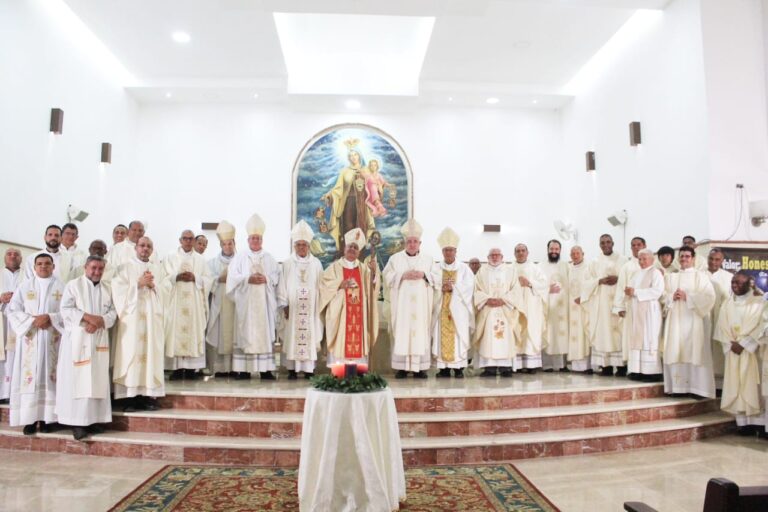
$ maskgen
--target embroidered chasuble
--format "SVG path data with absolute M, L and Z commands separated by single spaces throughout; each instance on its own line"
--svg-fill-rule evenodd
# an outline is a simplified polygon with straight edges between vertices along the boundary
M 440 311 L 441 355 L 441 359 L 446 362 L 453 362 L 455 359 L 456 337 L 456 328 L 450 309 L 451 305 L 452 291 L 443 292 L 443 298 Z M 442 281 L 455 283 L 457 271 L 442 269 Z
M 344 352 L 345 358 L 351 359 L 355 359 L 363 357 L 363 309 L 361 291 L 363 290 L 359 267 L 352 269 L 343 268 L 343 274 L 344 280 L 353 279 L 357 285 L 357 288 L 348 288 L 345 290 L 346 312 L 346 319 L 345 348 Z

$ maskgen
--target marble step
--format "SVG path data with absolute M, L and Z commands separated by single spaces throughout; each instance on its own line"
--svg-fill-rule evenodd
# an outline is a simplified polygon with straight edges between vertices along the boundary
M 402 445 L 405 465 L 463 463 L 510 460 L 536 457 L 570 455 L 607 451 L 624 450 L 685 442 L 723 434 L 733 426 L 732 417 L 721 412 L 711 412 L 687 417 L 612 426 L 555 431 L 471 436 L 445 436 L 402 438 Z M 69 430 L 24 437 L 20 428 L 0 426 L 0 448 L 17 450 L 71 453 L 90 455 L 155 459 L 174 461 L 279 466 L 294 466 L 298 463 L 300 438 L 276 438 L 213 436 L 201 436 L 177 434 L 109 431 L 92 437 L 86 442 L 73 441 Z
M 486 379 L 476 378 L 456 380 L 390 381 L 398 412 L 431 412 L 496 410 L 606 403 L 659 397 L 663 396 L 663 385 L 659 383 L 642 383 L 620 378 L 592 376 L 567 376 L 550 374 L 545 376 L 516 376 L 511 379 Z M 166 396 L 160 399 L 164 408 L 221 411 L 258 412 L 303 412 L 305 393 L 310 384 L 303 381 L 262 383 L 246 381 L 210 381 L 175 382 L 167 383 Z
M 599 427 L 627 424 L 690 416 L 716 410 L 719 404 L 713 400 L 698 400 L 683 398 L 652 398 L 637 400 L 578 405 L 498 410 L 399 413 L 400 433 L 402 438 L 437 436 L 480 435 Z M 115 409 L 112 427 L 116 430 L 138 432 L 150 432 L 212 436 L 284 438 L 299 437 L 301 433 L 302 413 L 284 412 L 213 411 L 196 409 L 166 409 L 152 412 L 123 412 Z

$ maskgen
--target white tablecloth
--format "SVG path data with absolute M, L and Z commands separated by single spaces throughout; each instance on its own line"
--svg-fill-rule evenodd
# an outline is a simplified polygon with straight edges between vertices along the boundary
M 304 410 L 298 483 L 298 492 L 301 512 L 381 511 L 388 512 L 399 509 L 399 501 L 405 500 L 405 480 L 400 439 L 395 404 L 390 388 L 374 392 L 351 394 L 333 393 L 308 389 Z

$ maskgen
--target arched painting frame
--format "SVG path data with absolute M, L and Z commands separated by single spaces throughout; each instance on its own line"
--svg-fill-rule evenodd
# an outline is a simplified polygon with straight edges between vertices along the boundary
M 309 223 L 316 234 L 312 244 L 312 253 L 319 258 L 325 268 L 340 255 L 343 248 L 343 229 L 357 225 L 365 230 L 369 240 L 374 231 L 381 236 L 378 244 L 375 235 L 361 252 L 362 260 L 370 255 L 373 246 L 380 268 L 384 267 L 390 255 L 403 249 L 400 228 L 413 214 L 412 171 L 407 155 L 397 141 L 385 132 L 371 125 L 355 123 L 346 123 L 328 127 L 314 135 L 303 147 L 295 162 L 292 175 L 292 225 L 302 219 Z M 361 158 L 359 163 L 351 153 L 356 152 Z M 378 169 L 372 160 L 378 161 Z

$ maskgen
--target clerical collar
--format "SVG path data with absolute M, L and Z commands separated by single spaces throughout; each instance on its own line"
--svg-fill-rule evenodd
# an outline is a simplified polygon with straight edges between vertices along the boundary
M 234 252 L 233 254 L 228 256 L 226 255 L 223 252 L 219 254 L 220 259 L 227 261 L 230 261 L 234 256 Z
M 5 269 L 12 273 L 15 273 L 19 271 L 20 269 L 21 268 L 16 268 L 18 269 L 14 270 L 8 267 L 5 267 Z
M 442 263 L 443 267 L 447 269 L 451 269 L 457 266 L 457 262 L 455 259 L 452 263 L 448 263 L 443 260 Z
M 141 260 L 138 256 L 134 256 L 135 260 L 139 262 L 139 263 L 143 263 L 146 264 L 150 262 L 149 259 L 147 261 Z
M 42 283 L 45 284 L 49 283 L 52 280 L 53 276 L 47 277 L 46 278 L 40 277 L 36 275 L 37 280 Z
M 262 253 L 263 249 L 257 250 L 259 251 L 255 251 L 249 248 L 250 253 L 253 255 L 260 255 Z
M 341 259 L 342 265 L 343 267 L 347 269 L 353 269 L 358 267 L 360 262 L 356 259 L 352 261 L 350 261 L 344 258 Z
M 87 278 L 88 280 L 94 287 L 99 285 L 100 281 L 93 281 L 89 278 Z
M 408 257 L 413 257 L 418 256 L 420 251 L 418 251 L 414 254 L 409 254 L 406 250 L 405 252 Z

